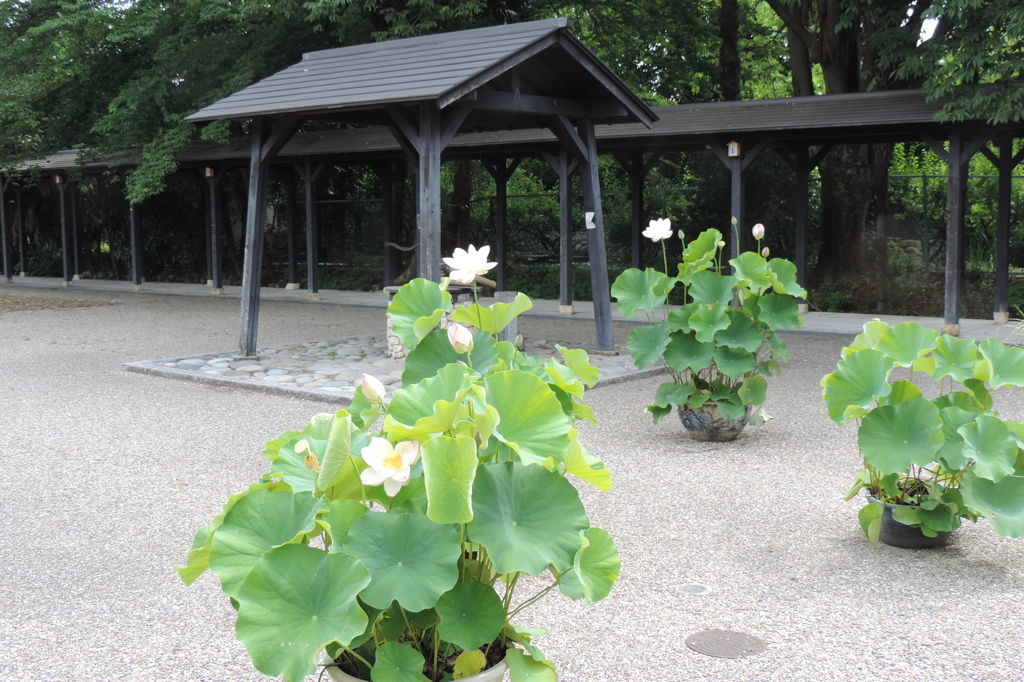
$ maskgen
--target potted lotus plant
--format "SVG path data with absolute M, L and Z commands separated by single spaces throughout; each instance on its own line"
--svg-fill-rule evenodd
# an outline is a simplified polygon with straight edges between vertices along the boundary
M 943 335 L 912 321 L 891 326 L 873 319 L 844 351 L 836 370 L 822 378 L 823 396 L 830 417 L 838 424 L 858 421 L 858 443 L 864 462 L 846 499 L 866 490 L 870 503 L 859 511 L 859 522 L 869 542 L 916 548 L 942 545 L 963 520 L 975 521 L 985 515 L 998 535 L 1024 537 L 1024 424 L 1017 420 L 1001 418 L 993 406 L 992 390 L 1024 384 L 1024 349 L 1012 348 L 994 338 L 980 342 Z
M 758 223 L 752 230 L 759 250 L 745 252 L 724 264 L 721 257 L 725 244 L 721 231 L 708 228 L 683 248 L 675 273 L 669 274 L 668 244 L 673 233 L 669 219 L 652 220 L 643 235 L 662 246 L 664 270 L 628 268 L 615 281 L 610 292 L 616 297 L 618 310 L 629 319 L 642 310 L 648 322 L 633 329 L 626 344 L 638 369 L 663 361 L 671 380 L 658 387 L 653 404 L 648 407 L 655 423 L 676 405 L 685 428 L 695 440 L 733 440 L 747 423 L 760 424 L 765 418 L 759 407 L 765 402 L 768 377 L 788 358 L 785 343 L 777 331 L 797 328 L 802 324 L 797 299 L 807 293 L 796 281 L 796 266 L 786 259 L 770 258 L 767 247 L 760 249 L 765 227 Z M 675 293 L 680 305 L 669 305 Z
M 228 499 L 213 522 L 198 532 L 180 576 L 189 584 L 209 569 L 237 609 L 236 632 L 260 672 L 294 682 L 322 667 L 333 679 L 413 682 L 451 680 L 500 680 L 506 668 L 514 682 L 557 679 L 554 667 L 533 641 L 542 631 L 518 623 L 525 608 L 554 593 L 592 603 L 607 595 L 619 573 L 620 559 L 608 532 L 592 526 L 571 476 L 608 491 L 611 475 L 580 443 L 575 421 L 594 418 L 580 398 L 599 378 L 585 351 L 560 348 L 561 360 L 530 357 L 514 342 L 495 340 L 495 335 L 533 303 L 522 294 L 514 302 L 453 308 L 444 285 L 418 279 L 404 285 L 391 303 L 396 327 L 410 351 L 401 388 L 386 405 L 381 382 L 365 375 L 348 410 L 317 415 L 302 430 L 285 432 L 265 445 L 270 467 L 262 479 Z M 486 272 L 485 258 L 458 271 L 460 276 Z M 434 325 L 447 312 L 453 321 L 444 331 Z

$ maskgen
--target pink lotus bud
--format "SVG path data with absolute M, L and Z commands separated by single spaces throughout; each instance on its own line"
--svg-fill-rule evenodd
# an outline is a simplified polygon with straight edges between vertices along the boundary
M 770 252 L 768 247 L 767 246 L 762 249 L 761 253 L 762 257 L 766 258 L 767 259 L 769 255 Z
M 756 240 L 760 240 L 764 237 L 765 231 L 763 224 L 758 223 L 753 226 L 752 231 L 753 236 Z
M 448 338 L 455 351 L 460 354 L 469 353 L 473 348 L 473 340 L 472 335 L 467 328 L 457 323 L 451 323 L 447 329 Z
M 379 380 L 372 376 L 364 373 L 362 374 L 360 384 L 363 396 L 371 403 L 379 404 L 383 401 L 385 393 L 384 385 Z

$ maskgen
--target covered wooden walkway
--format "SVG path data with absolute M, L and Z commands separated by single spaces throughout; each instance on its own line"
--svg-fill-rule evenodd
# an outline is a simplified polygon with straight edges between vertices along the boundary
M 278 133 L 263 131 L 245 148 L 196 141 L 177 156 L 182 169 L 198 171 L 206 178 L 209 203 L 207 259 L 214 293 L 224 291 L 220 270 L 217 184 L 225 169 L 238 165 L 250 167 L 250 198 L 260 198 L 269 164 L 294 167 L 305 185 L 307 217 L 307 263 L 316 263 L 315 178 L 326 164 L 371 163 L 379 171 L 385 196 L 399 164 L 411 163 L 420 181 L 419 274 L 433 278 L 439 277 L 439 198 L 428 179 L 437 177 L 441 160 L 479 158 L 495 177 L 498 196 L 497 255 L 499 290 L 506 286 L 504 197 L 506 183 L 523 156 L 544 156 L 559 173 L 561 188 L 561 310 L 572 312 L 571 229 L 583 216 L 570 216 L 568 196 L 571 173 L 584 169 L 587 211 L 601 206 L 595 159 L 600 154 L 614 155 L 631 177 L 633 265 L 641 263 L 644 180 L 651 169 L 666 152 L 707 150 L 717 155 L 731 174 L 730 213 L 744 225 L 744 172 L 766 148 L 775 150 L 796 171 L 794 228 L 798 273 L 805 278 L 807 267 L 808 176 L 836 145 L 873 142 L 925 142 L 946 162 L 949 176 L 944 329 L 956 334 L 960 324 L 960 285 L 964 264 L 961 241 L 966 204 L 967 164 L 975 153 L 985 154 L 999 170 L 999 200 L 996 241 L 994 321 L 1008 319 L 1009 240 L 1011 223 L 1010 184 L 1013 170 L 1024 158 L 1024 151 L 1013 154 L 1013 141 L 1024 136 L 1024 123 L 993 125 L 981 120 L 947 123 L 935 121 L 942 102 L 929 102 L 920 90 L 647 108 L 573 37 L 570 22 L 555 20 L 491 28 L 433 37 L 313 53 L 297 65 L 195 114 L 197 122 L 226 116 L 260 121 Z M 69 170 L 78 166 L 78 152 L 70 151 L 26 163 L 58 185 L 66 283 L 77 275 L 74 216 L 64 209 Z M 401 58 L 392 61 L 393 88 L 376 87 L 382 75 L 370 67 L 366 77 L 351 74 L 359 64 L 374 64 L 389 49 L 426 50 L 443 64 L 462 64 L 470 52 L 484 50 L 482 66 L 451 74 L 418 52 L 412 76 L 403 75 Z M 600 209 L 596 211 L 597 229 L 588 232 L 597 314 L 597 340 L 607 346 L 610 313 Z M 254 345 L 260 279 L 247 265 L 247 285 L 251 300 L 243 304 L 242 349 Z M 333 104 L 301 99 L 324 84 L 293 91 L 286 89 L 308 77 L 310 65 L 319 79 L 329 75 L 341 89 Z M 250 201 L 247 264 L 261 245 L 260 201 Z M 13 221 L 25 252 L 17 174 L 0 178 L 0 187 L 14 195 Z M 302 120 L 327 118 L 353 125 L 345 129 L 295 133 Z M 123 157 L 85 164 L 85 172 L 132 166 L 135 161 L 130 150 Z M 436 71 L 449 79 L 428 89 L 432 106 L 419 89 L 423 77 Z M 4 273 L 11 280 L 11 231 L 3 227 Z M 296 248 L 289 255 L 290 288 L 298 288 Z M 131 218 L 133 254 L 142 242 L 133 208 Z M 321 293 L 312 267 L 307 296 L 314 301 Z M 141 256 L 133 266 L 133 284 L 142 286 Z M 394 225 L 384 201 L 385 242 Z M 385 284 L 394 280 L 391 258 L 385 257 Z M 496 36 L 506 36 L 503 53 L 491 44 Z M 349 79 L 370 89 L 346 90 Z

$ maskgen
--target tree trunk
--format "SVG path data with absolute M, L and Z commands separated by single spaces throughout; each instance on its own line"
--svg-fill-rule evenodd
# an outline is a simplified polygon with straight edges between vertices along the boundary
M 721 41 L 719 60 L 721 97 L 725 101 L 734 101 L 739 99 L 741 79 L 740 74 L 740 60 L 738 51 L 739 29 L 739 11 L 738 0 L 722 0 L 718 14 L 719 34 Z

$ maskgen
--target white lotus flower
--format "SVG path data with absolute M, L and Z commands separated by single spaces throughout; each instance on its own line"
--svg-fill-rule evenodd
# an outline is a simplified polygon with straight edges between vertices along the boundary
M 451 322 L 447 328 L 447 332 L 448 338 L 456 353 L 464 354 L 473 350 L 473 339 L 472 335 L 467 328 L 457 323 Z
M 672 236 L 673 232 L 671 228 L 671 221 L 667 218 L 650 220 L 649 227 L 642 232 L 642 235 L 656 242 L 666 239 Z
M 450 280 L 466 284 L 474 283 L 476 275 L 483 275 L 496 266 L 497 262 L 487 262 L 490 247 L 486 245 L 477 250 L 473 245 L 469 245 L 468 251 L 457 247 L 452 256 L 443 258 L 444 263 L 451 268 Z
M 375 404 L 379 404 L 383 401 L 385 394 L 385 389 L 383 385 L 379 380 L 372 376 L 364 373 L 362 374 L 360 384 L 363 396 L 370 402 Z
M 375 486 L 383 483 L 386 495 L 393 498 L 410 480 L 410 467 L 419 459 L 419 441 L 404 441 L 393 447 L 387 439 L 373 436 L 369 445 L 361 449 L 362 458 L 370 467 L 361 472 L 360 479 L 366 485 Z

